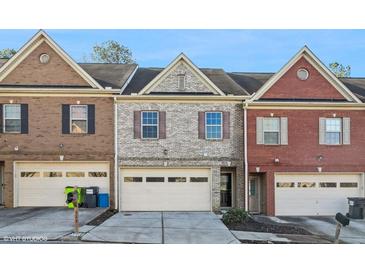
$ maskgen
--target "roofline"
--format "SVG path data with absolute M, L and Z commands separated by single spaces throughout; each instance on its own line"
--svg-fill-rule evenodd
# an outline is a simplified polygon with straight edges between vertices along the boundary
M 123 85 L 120 90 L 120 94 L 122 94 L 125 89 L 131 81 L 133 78 L 139 67 L 137 64 L 134 70 L 130 75 L 127 80 Z
M 230 95 L 224 96 L 213 96 L 185 95 L 187 96 L 179 95 L 172 96 L 170 95 L 119 95 L 121 96 L 117 96 L 117 101 L 129 101 L 134 100 L 141 101 L 145 100 L 147 101 L 154 100 L 165 101 L 169 100 L 194 101 L 200 100 L 201 101 L 243 101 L 249 98 L 249 96 L 234 96 Z
M 300 102 L 272 101 L 244 101 L 245 105 L 244 108 L 261 109 L 279 108 L 288 109 L 294 109 L 299 108 L 303 109 L 324 108 L 328 109 L 335 108 L 344 108 L 361 109 L 365 109 L 365 103 L 349 102 Z

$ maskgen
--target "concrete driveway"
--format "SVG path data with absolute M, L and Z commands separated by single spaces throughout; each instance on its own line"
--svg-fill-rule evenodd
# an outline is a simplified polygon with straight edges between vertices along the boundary
M 121 212 L 116 214 L 97 227 L 93 229 L 81 238 L 84 241 L 107 242 L 130 243 L 152 243 L 159 244 L 163 243 L 170 244 L 217 244 L 240 243 L 214 213 L 210 212 Z
M 335 235 L 336 223 L 334 217 L 326 216 L 316 216 L 312 217 L 274 217 L 271 219 L 280 222 L 286 222 L 295 224 L 303 227 L 314 234 L 320 235 L 324 235 L 328 238 L 333 240 Z M 365 219 L 360 220 L 350 219 L 350 225 L 341 229 L 340 238 L 344 243 L 365 243 Z
M 4 208 L 0 209 L 0 240 L 7 241 L 15 240 L 22 241 L 19 237 L 26 237 L 37 241 L 52 240 L 57 240 L 64 236 L 73 232 L 73 210 L 64 207 L 56 208 L 26 208 Z M 80 226 L 84 225 L 106 210 L 105 208 L 80 208 L 79 218 Z

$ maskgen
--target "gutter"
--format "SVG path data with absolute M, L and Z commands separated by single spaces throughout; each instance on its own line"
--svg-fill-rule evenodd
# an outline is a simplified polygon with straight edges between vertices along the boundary
M 248 148 L 247 141 L 247 113 L 248 103 L 246 102 L 245 101 L 243 106 L 244 112 L 244 178 L 245 192 L 244 190 L 245 196 L 245 209 L 247 212 L 249 208 L 248 197 L 248 159 L 247 146 Z
M 114 109 L 114 201 L 115 209 L 118 209 L 119 199 L 118 201 L 119 194 L 118 196 L 119 190 L 118 185 L 119 179 L 118 156 L 118 147 L 117 130 L 118 124 L 117 117 L 118 119 L 117 110 L 117 100 L 115 96 L 113 97 L 114 101 L 114 105 L 113 103 Z

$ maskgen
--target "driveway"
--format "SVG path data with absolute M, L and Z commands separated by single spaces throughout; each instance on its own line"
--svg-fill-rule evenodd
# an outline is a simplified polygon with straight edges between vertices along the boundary
M 216 244 L 239 243 L 239 242 L 215 214 L 211 212 L 119 212 L 97 227 L 93 229 L 81 238 L 83 241 L 104 242 L 133 243 L 176 244 Z
M 271 219 L 279 222 L 283 222 L 292 223 L 300 226 L 305 228 L 314 234 L 320 235 L 324 235 L 328 238 L 333 240 L 334 238 L 336 227 L 336 223 L 334 217 L 324 216 L 319 217 L 315 216 L 316 217 L 272 217 Z M 340 240 L 346 243 L 365 243 L 365 219 L 360 220 L 350 219 L 350 225 L 341 229 Z
M 26 208 L 4 208 L 0 209 L 0 240 L 8 241 L 11 240 L 22 240 L 15 237 L 25 237 L 37 240 L 57 240 L 64 236 L 73 232 L 73 210 L 64 207 L 54 208 Z M 80 226 L 84 225 L 106 210 L 105 208 L 80 208 L 79 217 Z

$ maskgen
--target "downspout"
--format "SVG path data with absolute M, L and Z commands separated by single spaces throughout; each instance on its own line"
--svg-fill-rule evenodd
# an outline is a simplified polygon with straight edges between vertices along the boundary
M 118 145 L 117 132 L 118 124 L 117 117 L 118 119 L 117 110 L 117 102 L 116 96 L 113 97 L 114 101 L 114 199 L 115 209 L 118 209 L 119 199 L 118 200 L 119 197 L 118 192 L 119 194 L 119 189 L 118 185 L 119 179 L 118 156 Z
M 248 199 L 248 167 L 247 146 L 248 148 L 247 141 L 247 110 L 248 104 L 249 103 L 245 102 L 243 107 L 244 111 L 244 171 L 245 175 L 244 173 L 245 196 L 245 209 L 247 212 L 249 208 Z

